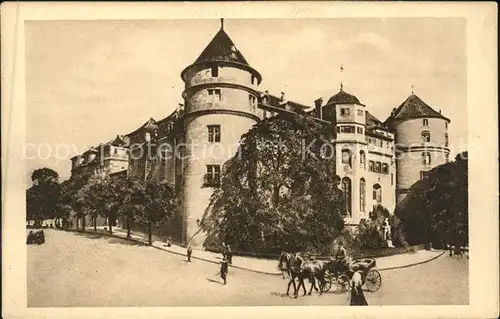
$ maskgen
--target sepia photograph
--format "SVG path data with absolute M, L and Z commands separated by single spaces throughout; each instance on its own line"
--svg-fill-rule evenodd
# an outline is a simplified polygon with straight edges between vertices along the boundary
M 341 16 L 240 17 L 222 12 L 216 15 L 152 18 L 76 18 L 24 19 L 22 28 L 23 58 L 24 141 L 15 152 L 22 174 L 11 184 L 19 189 L 21 210 L 16 212 L 24 239 L 22 246 L 27 309 L 137 307 L 193 307 L 346 306 L 470 306 L 472 274 L 472 261 L 482 247 L 472 244 L 473 213 L 479 210 L 471 201 L 472 168 L 469 161 L 480 145 L 470 132 L 482 126 L 469 114 L 479 107 L 471 92 L 471 53 L 466 16 Z M 498 207 L 487 218 L 498 219 Z

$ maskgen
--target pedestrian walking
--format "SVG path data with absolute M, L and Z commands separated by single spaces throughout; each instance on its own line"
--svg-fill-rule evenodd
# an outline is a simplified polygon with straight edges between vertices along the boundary
M 226 257 L 227 248 L 225 242 L 222 242 L 222 253 L 221 251 L 223 258 L 227 258 Z
M 223 281 L 223 283 L 225 286 L 227 282 L 228 264 L 228 259 L 225 257 L 224 257 L 221 263 L 220 271 L 220 275 Z
M 368 305 L 363 292 L 362 289 L 362 276 L 360 271 L 359 270 L 359 265 L 355 264 L 352 267 L 353 273 L 354 271 L 351 281 L 351 296 L 350 305 L 353 306 L 364 306 Z
M 187 262 L 191 262 L 192 249 L 190 245 L 188 245 L 187 252 Z
M 226 256 L 228 260 L 228 263 L 231 264 L 232 264 L 232 251 L 229 244 L 228 246 L 227 244 L 226 251 Z

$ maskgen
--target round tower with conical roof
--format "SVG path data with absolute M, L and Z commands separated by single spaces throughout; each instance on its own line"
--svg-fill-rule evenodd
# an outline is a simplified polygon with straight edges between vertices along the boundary
M 410 188 L 414 183 L 424 178 L 429 170 L 437 166 L 448 162 L 450 152 L 449 145 L 448 126 L 451 120 L 441 114 L 428 105 L 413 93 L 398 107 L 393 110 L 386 123 L 395 133 L 396 137 L 396 161 L 397 173 L 396 194 L 398 202 L 404 199 Z
M 223 164 L 236 153 L 241 136 L 249 131 L 252 126 L 260 119 L 258 115 L 258 86 L 262 79 L 260 73 L 251 67 L 225 31 L 222 19 L 221 28 L 195 62 L 184 69 L 180 75 L 185 84 L 183 95 L 185 101 L 184 116 L 184 129 L 181 170 L 183 183 L 181 192 L 183 217 L 183 241 L 195 247 L 203 244 L 205 237 L 200 231 L 200 222 L 209 202 L 213 189 L 219 187 Z

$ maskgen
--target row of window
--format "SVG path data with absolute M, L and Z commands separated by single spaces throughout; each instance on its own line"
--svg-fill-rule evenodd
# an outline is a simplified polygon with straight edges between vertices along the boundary
M 373 172 L 384 173 L 389 173 L 389 165 L 386 163 L 377 162 L 373 161 L 369 161 L 369 171 Z M 341 153 L 341 162 L 344 164 L 349 164 L 352 168 L 352 164 L 351 159 L 352 159 L 351 152 L 350 150 L 344 149 Z M 365 169 L 366 169 L 366 156 L 364 151 L 360 151 L 360 157 L 359 155 L 360 162 L 360 166 Z
M 389 172 L 389 166 L 387 163 L 383 163 L 379 162 L 369 161 L 369 170 L 370 172 L 383 173 L 388 174 Z
M 423 119 L 422 125 L 426 127 L 428 126 L 428 119 Z M 448 126 L 448 122 L 446 121 L 445 121 L 445 127 L 447 130 Z
M 342 190 L 347 211 L 352 217 L 352 181 L 347 177 L 342 178 Z M 364 178 L 360 178 L 359 191 L 360 189 L 359 196 L 359 202 L 360 206 L 359 208 L 361 212 L 365 212 L 366 206 L 366 182 Z M 382 203 L 382 187 L 378 184 L 373 184 L 372 190 L 373 200 L 380 204 Z
M 211 69 L 211 76 L 214 77 L 214 78 L 219 77 L 219 67 L 217 66 L 212 66 Z M 256 76 L 252 75 L 251 76 L 251 85 L 256 84 L 257 79 Z
M 208 89 L 208 94 L 209 102 L 212 104 L 222 101 L 222 98 L 221 89 Z M 257 98 L 253 95 L 249 94 L 248 97 L 249 104 L 250 108 L 253 112 L 255 112 L 257 105 Z
M 422 142 L 427 143 L 431 142 L 430 133 L 429 131 L 422 131 L 421 134 L 421 138 Z M 445 146 L 448 146 L 449 144 L 449 138 L 447 133 L 445 133 Z
M 350 114 L 350 108 L 341 108 L 340 111 L 340 115 L 343 116 L 349 116 Z M 363 116 L 364 114 L 364 110 L 360 109 L 357 109 L 357 115 L 359 116 Z
M 384 147 L 384 141 L 380 139 L 375 138 L 367 137 L 367 141 L 369 145 L 370 144 L 374 145 L 378 147 Z M 390 147 L 391 146 L 391 142 L 387 141 L 386 142 L 386 147 Z
M 359 134 L 363 134 L 363 129 L 362 127 L 358 127 L 351 125 L 340 125 L 342 126 L 337 126 L 337 133 L 348 133 L 353 134 L 357 133 Z

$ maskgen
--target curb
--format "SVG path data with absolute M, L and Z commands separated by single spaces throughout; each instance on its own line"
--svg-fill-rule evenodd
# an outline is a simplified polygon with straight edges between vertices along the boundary
M 418 265 L 424 264 L 434 260 L 440 257 L 446 253 L 446 251 L 444 251 L 439 254 L 429 259 L 415 263 L 399 266 L 384 268 L 377 269 L 380 271 L 392 270 L 397 269 L 407 268 Z
M 95 232 L 93 230 L 89 231 L 86 231 L 83 233 L 103 235 L 105 236 L 112 237 L 124 240 L 127 240 L 163 251 L 177 255 L 182 256 L 186 256 L 186 254 L 181 253 L 156 246 L 153 244 L 149 244 L 133 238 L 128 239 L 125 237 L 113 234 Z M 447 253 L 444 251 L 439 254 L 429 259 L 415 263 L 392 267 L 382 268 L 377 268 L 378 271 L 385 271 L 399 269 L 407 268 L 427 263 L 436 259 Z M 275 272 L 274 273 L 257 270 L 243 267 L 239 266 L 230 265 L 228 266 L 237 269 L 244 270 L 256 273 L 277 276 L 281 275 L 281 273 Z M 219 264 L 219 262 L 200 257 L 197 257 L 192 255 L 191 258 L 215 264 Z M 81 231 L 72 229 L 58 229 L 60 230 L 73 232 L 82 233 Z

